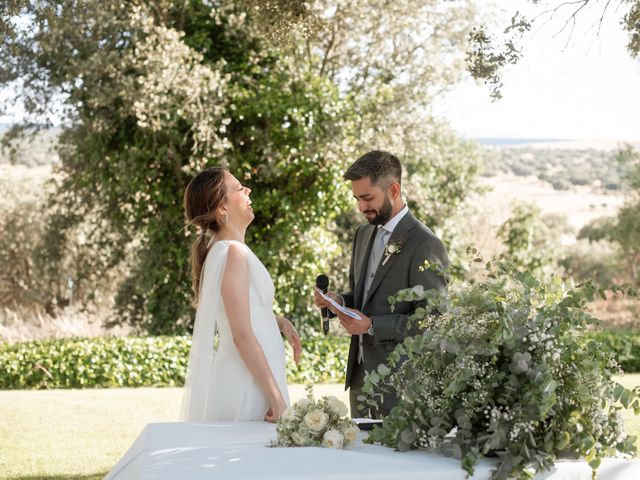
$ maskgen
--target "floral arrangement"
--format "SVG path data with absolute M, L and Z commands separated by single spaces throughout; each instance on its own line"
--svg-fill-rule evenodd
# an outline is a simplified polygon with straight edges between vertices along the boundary
M 392 255 L 395 255 L 401 253 L 403 244 L 404 244 L 405 238 L 401 238 L 389 242 L 385 245 L 384 250 L 384 259 L 381 265 L 385 265 Z
M 587 313 L 585 307 L 597 295 L 606 293 L 589 283 L 567 290 L 558 276 L 546 284 L 503 263 L 496 265 L 487 264 L 488 274 L 480 282 L 451 285 L 448 297 L 420 289 L 401 291 L 392 301 L 412 301 L 423 302 L 412 319 L 419 322 L 425 333 L 407 340 L 391 354 L 389 368 L 381 368 L 369 374 L 365 382 L 366 401 L 375 406 L 378 396 L 393 387 L 402 398 L 380 426 L 375 427 L 366 441 L 383 443 L 403 451 L 416 448 L 434 449 L 460 460 L 462 468 L 470 474 L 481 457 L 497 457 L 497 467 L 492 472 L 491 479 L 530 478 L 537 472 L 550 469 L 558 458 L 585 458 L 595 472 L 603 457 L 635 453 L 634 437 L 626 435 L 621 417 L 622 408 L 633 408 L 637 415 L 640 411 L 639 386 L 633 392 L 616 383 L 612 377 L 621 372 L 607 349 L 588 334 L 597 320 Z M 436 310 L 443 314 L 431 315 Z
M 359 429 L 355 423 L 347 417 L 348 411 L 347 406 L 335 396 L 323 397 L 316 401 L 313 395 L 311 386 L 307 386 L 307 395 L 291 406 L 287 408 L 277 423 L 277 440 L 271 444 L 275 447 L 289 447 L 320 446 L 329 448 L 342 449 L 346 448 L 356 439 Z

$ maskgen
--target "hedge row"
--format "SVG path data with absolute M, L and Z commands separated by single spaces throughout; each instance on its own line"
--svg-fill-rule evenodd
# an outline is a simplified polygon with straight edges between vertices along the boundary
M 619 330 L 603 330 L 593 334 L 594 338 L 602 342 L 604 346 L 614 352 L 616 359 L 625 373 L 636 373 L 640 372 L 640 330 L 621 329 Z
M 182 386 L 185 378 L 190 341 L 190 337 L 130 337 L 120 338 L 108 337 L 88 339 L 67 339 L 25 342 L 12 345 L 0 344 L 0 389 L 75 388 L 92 388 L 158 386 Z M 307 339 L 304 343 L 300 366 L 291 361 L 291 349 L 287 348 L 288 382 L 301 384 L 316 383 L 339 383 L 344 380 L 349 338 L 332 336 Z M 592 335 L 614 352 L 618 361 L 626 373 L 640 372 L 640 331 L 624 330 L 604 330 Z
M 155 337 L 129 337 L 121 338 L 109 337 L 86 339 L 67 339 L 25 342 L 12 345 L 0 344 L 0 389 L 77 388 L 137 387 L 146 386 L 183 386 L 185 377 L 190 343 L 190 337 L 159 336 Z M 295 365 L 291 360 L 291 349 L 287 348 L 288 382 L 293 383 L 316 383 L 343 382 L 346 366 L 348 338 L 316 337 L 305 342 L 300 365 Z

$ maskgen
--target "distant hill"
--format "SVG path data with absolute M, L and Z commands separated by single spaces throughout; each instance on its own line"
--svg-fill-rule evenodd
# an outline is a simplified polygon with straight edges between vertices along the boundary
M 625 171 L 616 159 L 617 151 L 626 144 L 613 141 L 555 140 L 537 139 L 533 142 L 528 139 L 522 139 L 524 143 L 518 143 L 519 139 L 494 139 L 494 143 L 486 145 L 491 149 L 490 160 L 484 175 L 488 177 L 506 174 L 511 174 L 521 177 L 535 177 L 550 184 L 557 190 L 567 190 L 577 186 L 588 186 L 610 191 L 622 190 Z M 633 144 L 634 148 L 640 148 L 640 144 Z
M 518 145 L 540 143 L 549 143 L 566 141 L 565 139 L 547 138 L 476 138 L 475 140 L 479 143 L 483 145 L 501 146 L 510 145 Z

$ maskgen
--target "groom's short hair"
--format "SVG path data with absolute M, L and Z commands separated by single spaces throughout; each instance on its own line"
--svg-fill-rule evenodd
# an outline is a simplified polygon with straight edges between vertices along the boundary
M 397 157 L 388 152 L 375 150 L 367 153 L 358 158 L 347 170 L 344 175 L 345 179 L 350 181 L 359 180 L 366 177 L 370 177 L 372 183 L 381 185 L 387 188 L 395 181 L 401 184 L 402 168 L 401 164 Z

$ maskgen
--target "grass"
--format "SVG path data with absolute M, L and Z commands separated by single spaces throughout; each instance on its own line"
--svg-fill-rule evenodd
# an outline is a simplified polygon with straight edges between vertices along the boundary
M 180 407 L 182 388 L 148 388 L 128 389 L 59 390 L 39 391 L 0 391 L 0 479 L 23 480 L 49 479 L 62 480 L 95 480 L 103 478 L 130 446 L 147 423 L 175 421 Z M 348 404 L 348 396 L 341 385 L 316 385 L 314 392 L 316 396 L 335 395 Z M 628 432 L 640 436 L 640 418 L 628 412 L 625 418 Z M 628 388 L 640 384 L 640 374 L 631 374 L 618 379 Z M 305 395 L 304 386 L 293 384 L 290 388 L 291 401 L 295 401 Z
M 55 479 L 97 480 L 103 478 L 130 446 L 147 423 L 176 421 L 180 407 L 182 388 L 123 388 L 115 389 L 60 390 L 36 391 L 29 390 L 11 391 L 0 391 L 0 479 L 24 480 Z M 314 390 L 315 396 L 336 395 L 348 404 L 348 396 L 342 385 L 317 385 Z M 302 385 L 291 385 L 290 396 L 294 402 L 306 394 Z

